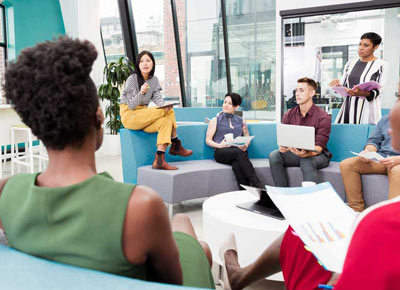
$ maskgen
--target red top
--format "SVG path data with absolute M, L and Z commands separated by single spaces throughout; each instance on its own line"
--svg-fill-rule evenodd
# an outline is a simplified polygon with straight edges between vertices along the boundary
M 367 214 L 361 221 L 357 227 L 350 243 L 342 274 L 334 290 L 358 289 L 367 290 L 391 290 L 400 289 L 400 201 L 379 207 Z
M 331 117 L 325 111 L 314 104 L 313 103 L 311 107 L 304 117 L 301 114 L 299 105 L 293 108 L 284 114 L 282 121 L 283 124 L 297 125 L 315 127 L 315 145 L 321 147 L 325 151 L 331 130 Z
M 336 290 L 390 290 L 400 289 L 400 200 L 373 210 L 364 217 L 357 227 L 351 240 L 345 262 L 342 275 L 334 288 Z M 285 234 L 281 247 L 280 254 L 280 262 L 287 290 L 316 290 L 319 284 L 325 284 L 330 278 L 332 273 L 323 269 L 311 252 L 305 250 L 304 245 L 300 239 L 293 231 L 290 226 Z
M 318 262 L 314 255 L 310 251 L 305 250 L 303 242 L 301 240 L 290 226 L 289 226 L 282 241 L 280 252 L 280 262 L 285 284 L 287 290 L 318 290 L 318 284 L 325 284 L 331 277 L 332 273 L 325 270 Z

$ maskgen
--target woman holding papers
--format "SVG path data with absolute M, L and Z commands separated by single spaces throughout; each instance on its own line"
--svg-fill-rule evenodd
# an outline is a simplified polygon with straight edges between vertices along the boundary
M 232 165 L 233 170 L 239 187 L 240 189 L 240 184 L 249 185 L 260 188 L 264 188 L 257 175 L 251 162 L 248 157 L 247 149 L 250 144 L 250 138 L 246 139 L 242 144 L 235 144 L 232 139 L 242 136 L 249 136 L 248 128 L 243 118 L 234 114 L 241 104 L 242 100 L 239 94 L 233 93 L 228 93 L 225 97 L 221 113 L 209 122 L 206 138 L 206 144 L 211 147 L 215 148 L 214 158 L 219 163 Z
M 362 34 L 358 49 L 359 58 L 348 61 L 345 66 L 343 74 L 340 80 L 333 80 L 330 84 L 331 88 L 344 95 L 344 101 L 335 121 L 335 123 L 356 124 L 375 124 L 381 119 L 381 95 L 386 82 L 388 67 L 388 63 L 382 59 L 378 59 L 373 53 L 377 50 L 382 40 L 378 34 L 371 32 Z
M 169 153 L 173 155 L 188 156 L 192 155 L 192 150 L 188 150 L 183 147 L 177 136 L 176 130 L 177 126 L 173 107 L 164 101 L 160 93 L 161 89 L 158 79 L 154 74 L 155 70 L 155 61 L 151 52 L 147 51 L 142 51 L 138 56 L 136 61 L 134 73 L 128 78 L 121 99 L 120 109 L 121 121 L 125 128 L 136 130 L 142 130 L 149 133 L 158 132 L 157 141 L 157 149 L 152 167 L 155 169 L 176 170 L 177 167 L 169 165 L 165 160 L 165 152 L 168 145 L 172 144 L 170 148 Z M 158 107 L 147 108 L 150 101 L 153 101 Z

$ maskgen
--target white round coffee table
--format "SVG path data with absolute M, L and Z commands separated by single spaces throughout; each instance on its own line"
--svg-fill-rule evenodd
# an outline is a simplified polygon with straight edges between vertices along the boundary
M 234 233 L 236 238 L 238 249 L 239 262 L 242 267 L 254 262 L 270 244 L 286 230 L 288 226 L 287 220 L 280 220 L 238 208 L 236 205 L 258 199 L 247 191 L 234 191 L 221 194 L 208 198 L 203 204 L 203 228 L 205 240 L 209 245 L 212 252 L 214 262 L 222 266 L 222 262 L 219 256 L 219 249 L 222 243 L 230 233 Z M 268 278 L 268 279 L 279 280 L 283 281 L 282 273 L 279 273 Z

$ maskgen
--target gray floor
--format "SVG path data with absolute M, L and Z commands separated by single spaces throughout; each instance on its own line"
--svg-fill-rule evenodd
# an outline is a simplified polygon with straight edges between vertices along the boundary
M 174 214 L 179 213 L 186 213 L 190 218 L 193 224 L 197 235 L 201 240 L 203 237 L 202 214 L 202 202 L 206 199 L 197 199 L 199 200 L 187 201 L 182 203 L 174 206 Z M 106 171 L 117 181 L 123 181 L 122 169 L 121 156 L 97 156 L 96 159 L 97 168 L 98 172 Z M 253 290 L 263 289 L 266 290 L 280 290 L 284 289 L 283 283 L 274 281 L 265 280 L 258 283 L 254 284 L 250 287 L 244 289 Z M 10 168 L 9 163 L 6 163 L 3 168 L 3 176 L 6 177 L 10 175 Z M 213 265 L 213 273 L 216 274 L 218 265 Z M 222 289 L 221 285 L 217 285 L 217 289 Z M 27 172 L 22 170 L 21 170 L 21 172 Z

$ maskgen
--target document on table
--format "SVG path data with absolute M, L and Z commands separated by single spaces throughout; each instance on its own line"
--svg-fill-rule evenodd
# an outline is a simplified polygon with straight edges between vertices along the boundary
M 374 81 L 367 81 L 369 82 L 362 83 L 354 87 L 358 87 L 361 90 L 366 91 L 370 91 L 374 89 L 380 89 L 381 87 L 382 86 L 378 83 Z M 346 90 L 349 89 L 343 86 L 335 86 L 330 88 L 334 89 L 333 90 L 342 96 L 349 96 L 349 95 Z
M 286 188 L 274 187 L 266 185 L 267 191 L 273 201 L 288 221 L 296 233 L 307 247 L 320 261 L 326 269 L 334 272 L 341 273 L 346 255 L 354 221 L 356 217 L 356 213 L 346 205 L 333 188 L 329 182 L 325 182 L 312 187 L 298 187 Z
M 226 140 L 226 144 L 232 146 L 238 147 L 246 144 L 250 142 L 255 136 L 239 136 L 234 139 L 230 140 Z
M 377 152 L 362 152 L 358 153 L 351 151 L 349 151 L 353 154 L 371 160 L 375 162 L 378 162 L 385 158 Z

